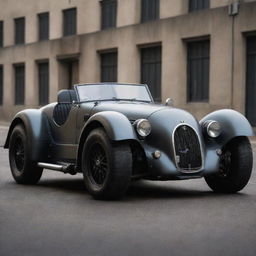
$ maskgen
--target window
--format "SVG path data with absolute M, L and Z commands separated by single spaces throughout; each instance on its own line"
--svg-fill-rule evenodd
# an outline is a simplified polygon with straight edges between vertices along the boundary
M 38 39 L 39 41 L 48 40 L 49 38 L 49 13 L 47 12 L 48 13 L 44 13 L 38 14 Z
M 24 64 L 20 65 L 16 65 L 14 66 L 15 72 L 15 105 L 24 105 L 25 91 L 25 68 Z
M 250 122 L 252 126 L 256 127 L 256 103 L 255 99 L 256 91 L 256 36 L 254 35 L 247 37 L 247 39 L 246 64 L 246 116 Z
M 15 19 L 15 44 L 24 44 L 25 40 L 25 18 L 23 17 L 21 18 L 19 18 Z
M 189 12 L 191 12 L 204 9 L 208 9 L 209 7 L 209 0 L 189 0 Z
M 209 57 L 210 51 L 210 40 L 205 40 L 203 41 L 189 42 L 187 45 L 187 59 L 188 57 L 187 64 L 187 100 L 191 102 L 199 102 L 197 101 L 206 102 L 209 100 L 209 67 L 210 55 Z
M 4 104 L 3 103 L 3 67 L 4 66 L 0 65 L 0 105 Z
M 4 31 L 4 27 L 2 26 L 4 26 L 4 22 L 2 21 L 0 21 L 0 47 L 3 47 Z
M 66 36 L 72 35 L 76 34 L 77 18 L 76 19 L 77 13 L 77 12 L 76 8 L 71 8 L 73 9 L 68 9 L 63 11 L 63 35 Z
M 45 63 L 38 63 L 38 73 L 39 91 L 39 105 L 43 105 L 48 104 L 49 92 L 49 63 L 47 62 L 43 62 Z
M 159 0 L 141 0 L 141 21 L 142 23 L 147 21 L 159 19 Z
M 115 27 L 116 27 L 116 23 L 117 7 L 117 0 L 102 0 L 101 3 L 101 28 L 104 29 Z
M 112 52 L 108 53 L 102 53 L 101 56 L 101 82 L 117 82 L 117 52 Z
M 153 97 L 155 101 L 161 101 L 161 64 L 162 60 L 161 53 L 161 46 L 153 46 L 155 47 L 142 48 L 141 51 L 141 83 L 146 84 L 147 84 Z

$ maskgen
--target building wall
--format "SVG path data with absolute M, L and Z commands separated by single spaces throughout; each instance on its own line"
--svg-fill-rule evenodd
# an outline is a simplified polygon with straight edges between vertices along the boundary
M 100 31 L 100 5 L 98 0 L 63 0 L 55 1 L 47 0 L 41 1 L 27 0 L 21 1 L 7 0 L 0 0 L 1 9 L 6 11 L 0 13 L 0 20 L 4 20 L 4 46 L 0 51 L 0 64 L 4 64 L 4 104 L 0 108 L 0 120 L 10 120 L 16 112 L 26 107 L 38 107 L 38 94 L 37 61 L 48 59 L 50 70 L 50 102 L 55 101 L 57 93 L 63 86 L 60 59 L 72 56 L 79 56 L 79 82 L 100 82 L 100 63 L 99 52 L 110 49 L 118 49 L 118 82 L 140 83 L 140 49 L 141 45 L 162 44 L 162 83 L 161 88 L 163 101 L 168 97 L 173 97 L 176 106 L 187 109 L 200 118 L 211 111 L 222 108 L 233 108 L 243 113 L 245 112 L 245 33 L 256 30 L 256 2 L 240 4 L 239 15 L 233 17 L 228 15 L 228 5 L 232 0 L 217 0 L 211 1 L 211 9 L 188 13 L 188 0 L 161 0 L 160 11 L 160 19 L 146 23 L 140 24 L 140 0 L 118 0 L 117 28 Z M 210 38 L 210 92 L 209 103 L 187 103 L 187 61 L 186 42 L 191 39 L 206 36 Z M 25 62 L 26 72 L 25 106 L 14 106 L 14 71 L 13 64 Z M 62 9 L 77 7 L 77 35 L 62 38 Z M 37 14 L 42 12 L 50 12 L 50 40 L 37 42 Z M 14 45 L 14 18 L 26 16 L 26 37 L 24 45 Z M 234 50 L 232 47 L 234 37 Z M 28 8 L 23 8 L 25 3 Z

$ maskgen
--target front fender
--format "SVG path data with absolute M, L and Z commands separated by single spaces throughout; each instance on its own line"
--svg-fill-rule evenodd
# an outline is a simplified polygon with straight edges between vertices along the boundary
M 109 137 L 112 141 L 135 140 L 137 140 L 137 136 L 130 122 L 126 116 L 118 112 L 112 111 L 104 111 L 95 114 L 91 116 L 82 129 L 79 139 L 79 143 L 77 155 L 77 166 L 80 167 L 81 165 L 81 160 L 83 145 L 90 132 L 94 129 L 99 127 L 103 127 Z
M 95 122 L 99 122 L 102 125 L 110 139 L 116 141 L 126 140 L 133 139 L 137 139 L 137 137 L 133 128 L 130 122 L 126 116 L 118 112 L 112 111 L 102 111 L 104 112 L 97 113 L 92 116 L 85 125 L 82 133 L 87 130 L 91 123 L 97 121 Z
M 216 143 L 222 146 L 223 146 L 229 141 L 235 137 L 242 136 L 254 136 L 254 133 L 252 128 L 248 120 L 240 113 L 236 111 L 229 109 L 225 109 L 221 110 L 215 111 L 207 115 L 202 119 L 200 121 L 201 126 L 205 121 L 211 120 L 215 120 L 219 122 L 222 128 L 222 133 L 219 138 L 216 139 Z M 211 144 L 209 138 L 206 141 L 206 143 Z
M 36 161 L 44 161 L 47 157 L 47 147 L 50 143 L 50 136 L 48 130 L 47 122 L 48 122 L 47 118 L 41 110 L 33 109 L 26 109 L 16 114 L 14 118 L 11 123 L 7 136 L 6 142 L 5 143 L 4 148 L 9 148 L 10 137 L 15 126 L 21 124 L 24 126 L 28 140 L 28 144 L 31 160 Z

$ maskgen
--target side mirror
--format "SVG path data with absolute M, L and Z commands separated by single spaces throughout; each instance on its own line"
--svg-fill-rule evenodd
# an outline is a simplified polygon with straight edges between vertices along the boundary
M 174 105 L 174 100 L 171 98 L 167 98 L 165 102 L 165 105 L 168 106 L 173 107 Z

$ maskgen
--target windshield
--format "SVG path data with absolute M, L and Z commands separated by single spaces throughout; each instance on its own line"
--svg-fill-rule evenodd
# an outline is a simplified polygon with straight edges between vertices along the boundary
M 78 85 L 76 88 L 81 102 L 87 101 L 91 101 L 118 100 L 137 101 L 148 102 L 152 102 L 151 97 L 148 90 L 146 86 L 142 85 L 137 85 L 117 84 L 94 84 L 90 85 Z

